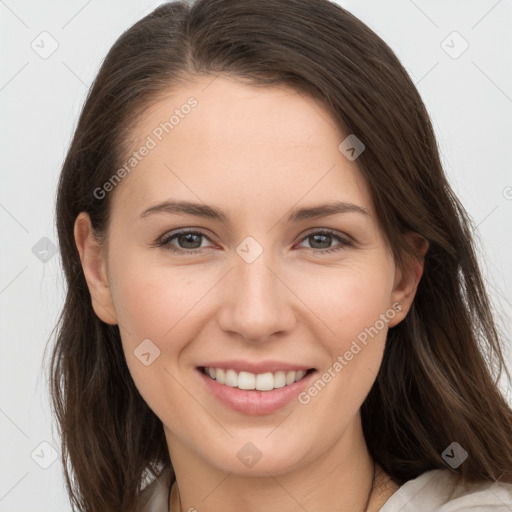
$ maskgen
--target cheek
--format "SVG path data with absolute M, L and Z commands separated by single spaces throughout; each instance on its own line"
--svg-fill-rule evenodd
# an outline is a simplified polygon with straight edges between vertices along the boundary
M 194 336 L 197 323 L 194 319 L 193 306 L 200 299 L 200 295 L 193 285 L 189 275 L 180 280 L 179 273 L 153 271 L 146 265 L 137 266 L 135 261 L 125 260 L 122 265 L 118 266 L 113 280 L 112 293 L 121 334 L 122 343 L 129 371 L 140 394 L 156 415 L 174 428 L 179 428 L 179 415 L 169 415 L 169 404 L 172 403 L 172 410 L 188 410 L 190 404 L 186 394 L 174 376 L 179 378 L 178 364 L 180 354 Z
M 306 280 L 298 280 L 293 286 L 294 291 L 320 319 L 326 328 L 326 341 L 334 351 L 343 350 L 345 346 L 350 345 L 351 340 L 375 324 L 389 310 L 393 288 L 394 273 L 383 263 L 353 262 L 355 263 L 334 269 L 323 269 L 314 276 Z M 379 321 L 379 331 L 384 329 Z
M 324 383 L 330 390 L 325 396 L 333 394 L 323 403 L 327 404 L 331 400 L 339 400 L 341 394 L 346 405 L 350 403 L 357 409 L 369 390 L 378 372 L 382 359 L 389 322 L 395 317 L 396 312 L 390 308 L 390 300 L 393 287 L 393 270 L 386 271 L 384 266 L 376 265 L 367 265 L 356 270 L 352 267 L 338 273 L 336 279 L 325 280 L 321 293 L 317 292 L 311 297 L 315 305 L 311 308 L 320 312 L 319 316 L 329 328 L 329 334 L 323 337 L 324 350 L 328 353 L 330 360 L 323 369 L 322 381 L 316 386 L 317 390 L 311 390 L 312 395 L 323 389 Z
M 111 287 L 114 304 L 119 323 L 129 338 L 134 342 L 141 338 L 153 338 L 161 341 L 166 335 L 170 336 L 177 327 L 187 322 L 191 311 L 200 298 L 200 287 L 191 278 L 190 272 L 179 269 L 161 268 L 143 264 L 136 260 L 125 259 L 122 265 L 117 267 Z
M 197 322 L 194 318 L 194 306 L 202 296 L 190 277 L 190 273 L 158 269 L 153 269 L 136 258 L 120 258 L 120 264 L 113 266 L 111 285 L 112 296 L 120 330 L 123 348 L 130 372 L 141 394 L 150 402 L 151 389 L 157 389 L 169 379 L 165 369 L 173 372 L 179 354 L 194 336 Z

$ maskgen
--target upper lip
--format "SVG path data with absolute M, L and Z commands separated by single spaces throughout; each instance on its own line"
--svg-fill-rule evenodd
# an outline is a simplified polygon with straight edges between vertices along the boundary
M 272 360 L 260 362 L 253 362 L 245 360 L 223 360 L 225 361 L 208 362 L 204 363 L 201 367 L 228 369 L 232 369 L 239 373 L 239 372 L 244 371 L 256 374 L 260 374 L 269 372 L 273 373 L 281 370 L 286 371 L 296 371 L 313 369 L 310 366 Z

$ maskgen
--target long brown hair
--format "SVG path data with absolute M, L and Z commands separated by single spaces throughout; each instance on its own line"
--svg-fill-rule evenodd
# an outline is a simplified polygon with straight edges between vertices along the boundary
M 381 370 L 361 409 L 364 434 L 370 454 L 399 485 L 431 469 L 448 467 L 441 454 L 453 442 L 460 443 L 469 456 L 454 472 L 469 481 L 512 479 L 512 412 L 497 384 L 504 369 L 508 377 L 498 333 L 475 254 L 472 222 L 445 179 L 429 115 L 410 77 L 386 43 L 354 16 L 329 0 L 200 0 L 192 2 L 178 1 L 161 5 L 122 34 L 106 57 L 88 95 L 62 169 L 56 204 L 57 226 L 62 262 L 67 282 L 67 293 L 50 362 L 52 401 L 61 435 L 66 482 L 73 505 L 87 512 L 135 511 L 142 476 L 152 467 L 155 475 L 171 465 L 161 422 L 142 399 L 127 369 L 118 327 L 101 322 L 94 312 L 72 233 L 77 214 L 86 210 L 98 237 L 107 232 L 112 192 L 100 200 L 95 193 L 125 160 L 130 131 L 146 108 L 160 95 L 180 85 L 187 76 L 225 74 L 253 84 L 285 84 L 324 103 L 343 134 L 355 134 L 367 147 L 356 161 L 369 186 L 382 230 L 399 265 L 405 265 L 410 250 L 404 235 L 412 230 L 429 240 L 424 270 L 413 305 L 405 319 L 389 331 Z

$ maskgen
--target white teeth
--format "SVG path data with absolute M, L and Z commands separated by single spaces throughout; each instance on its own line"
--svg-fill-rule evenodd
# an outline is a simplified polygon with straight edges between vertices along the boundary
M 238 377 L 237 373 L 233 370 L 232 369 L 228 369 L 225 374 L 225 380 L 224 384 L 231 387 L 237 387 L 238 385 Z
M 286 375 L 284 371 L 279 371 L 274 374 L 274 388 L 280 388 L 285 386 L 286 384 Z
M 286 381 L 285 379 L 286 385 L 289 385 L 295 382 L 296 372 L 294 371 L 288 371 L 286 375 Z
M 274 373 L 269 372 L 257 375 L 250 372 L 242 371 L 238 374 L 235 370 L 231 369 L 226 370 L 218 368 L 205 368 L 204 373 L 222 384 L 232 387 L 237 387 L 243 390 L 251 390 L 268 391 L 289 385 L 302 379 L 306 375 L 306 370 L 294 371 L 278 371 Z
M 238 386 L 240 389 L 249 390 L 255 389 L 256 385 L 256 378 L 254 374 L 247 372 L 243 371 L 239 373 L 238 378 Z
M 256 388 L 257 390 L 266 391 L 274 389 L 274 377 L 272 373 L 268 372 L 269 373 L 259 374 L 256 377 Z
M 305 370 L 301 370 L 296 372 L 295 382 L 299 381 L 302 377 L 303 378 L 306 373 L 306 371 Z
M 214 377 L 212 377 L 220 383 L 223 384 L 225 384 L 225 373 L 223 369 L 213 369 L 215 373 Z

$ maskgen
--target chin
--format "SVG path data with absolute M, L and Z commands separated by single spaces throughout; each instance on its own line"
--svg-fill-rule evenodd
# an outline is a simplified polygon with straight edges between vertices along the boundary
M 303 452 L 305 446 L 299 442 L 295 447 L 290 444 L 283 446 L 282 439 L 276 437 L 275 442 L 268 440 L 242 441 L 238 440 L 231 442 L 228 449 L 222 448 L 220 454 L 208 454 L 209 462 L 222 471 L 244 476 L 265 477 L 282 474 L 298 468 L 307 463 L 307 453 Z

